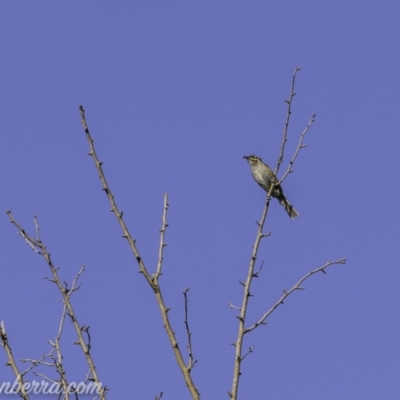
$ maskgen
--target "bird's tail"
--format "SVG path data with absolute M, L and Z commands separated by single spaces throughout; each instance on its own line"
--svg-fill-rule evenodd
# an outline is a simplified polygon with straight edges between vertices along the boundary
M 282 196 L 282 197 L 278 199 L 281 205 L 283 206 L 290 217 L 292 219 L 293 219 L 300 215 L 299 214 L 297 211 L 283 195 Z

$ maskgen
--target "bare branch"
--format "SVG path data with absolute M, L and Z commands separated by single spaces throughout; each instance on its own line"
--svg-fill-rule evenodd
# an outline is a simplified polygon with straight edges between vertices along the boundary
M 55 380 L 47 376 L 46 374 L 38 372 L 33 372 L 34 375 L 40 377 L 42 377 L 44 380 L 49 382 L 53 384 L 56 384 L 59 383 Z
M 280 180 L 279 183 L 280 184 L 285 180 L 288 174 L 293 172 L 292 167 L 298 155 L 300 150 L 306 146 L 303 142 L 304 137 L 315 120 L 316 115 L 314 114 L 313 114 L 307 125 L 301 134 L 299 140 L 299 142 L 297 146 L 293 156 L 289 163 L 288 167 L 286 171 Z
M 39 365 L 51 366 L 52 364 L 43 360 L 46 360 L 52 357 L 54 349 L 52 349 L 48 354 L 44 355 L 38 359 L 37 360 L 28 358 L 22 359 L 21 360 L 22 363 L 27 363 L 27 362 L 31 363 L 31 366 L 24 370 L 22 374 L 20 375 L 24 376 L 29 372 Z
M 166 228 L 168 227 L 167 220 L 166 221 L 168 206 L 169 208 L 168 201 L 168 194 L 167 192 L 164 196 L 164 204 L 162 220 L 162 226 L 160 232 L 160 238 L 159 253 L 157 267 L 155 277 L 156 281 L 157 280 L 161 273 L 163 258 L 163 251 L 165 246 L 167 245 L 164 240 Z
M 185 313 L 184 322 L 186 330 L 188 340 L 188 344 L 187 347 L 189 355 L 189 359 L 187 367 L 190 372 L 192 368 L 193 368 L 197 361 L 193 357 L 192 344 L 191 339 L 192 333 L 190 332 L 188 318 L 188 296 L 187 294 L 190 288 L 186 288 L 183 293 L 184 297 L 185 309 Z
M 71 294 L 69 295 L 71 296 L 72 293 L 80 288 L 80 284 L 77 288 L 76 286 L 79 279 L 81 275 L 85 270 L 85 265 L 82 265 L 82 266 L 78 272 L 72 283 L 70 291 Z
M 261 240 L 264 236 L 263 229 L 266 219 L 269 207 L 273 185 L 271 185 L 263 211 L 258 227 L 255 241 L 250 261 L 246 280 L 243 284 L 244 287 L 242 304 L 238 318 L 239 322 L 238 333 L 237 339 L 235 345 L 235 352 L 234 369 L 232 386 L 232 390 L 228 393 L 232 400 L 236 400 L 237 398 L 240 377 L 241 363 L 243 361 L 242 350 L 243 342 L 245 331 L 245 321 L 248 305 L 248 301 L 251 296 L 250 290 L 252 281 L 254 277 L 254 272 L 255 262 L 257 258 L 258 250 Z
M 254 345 L 249 347 L 247 352 L 242 356 L 242 360 L 244 360 L 248 355 L 254 351 Z
M 292 77 L 292 82 L 290 96 L 289 94 L 289 99 L 284 101 L 287 103 L 287 111 L 282 138 L 282 140 L 280 152 L 275 170 L 275 176 L 277 176 L 280 166 L 283 161 L 284 157 L 284 153 L 285 147 L 287 140 L 287 135 L 290 121 L 291 113 L 292 113 L 291 108 L 293 99 L 296 94 L 295 91 L 295 83 L 297 74 L 301 69 L 300 67 L 296 67 Z
M 36 214 L 34 217 L 34 223 L 36 234 L 36 241 L 39 243 L 41 243 L 40 232 L 40 227 L 38 223 L 37 216 Z
M 241 362 L 243 361 L 242 350 L 244 336 L 247 331 L 245 328 L 245 322 L 248 305 L 248 301 L 251 296 L 251 285 L 253 277 L 257 277 L 260 271 L 254 272 L 256 258 L 257 260 L 259 246 L 262 239 L 270 235 L 270 233 L 262 233 L 268 212 L 271 196 L 275 186 L 280 184 L 282 180 L 286 177 L 289 172 L 287 172 L 284 177 L 280 182 L 272 182 L 266 200 L 260 221 L 257 223 L 258 227 L 255 241 L 248 269 L 246 282 L 242 283 L 244 287 L 242 304 L 238 318 L 239 322 L 238 333 L 235 348 L 234 371 L 233 376 L 232 389 L 229 393 L 231 399 L 236 400 L 238 395 L 238 390 L 241 373 Z M 287 141 L 287 136 L 290 122 L 292 102 L 295 95 L 295 85 L 297 73 L 300 69 L 298 66 L 294 72 L 292 78 L 291 90 L 288 101 L 286 99 L 287 107 L 287 111 L 285 123 L 283 131 L 281 147 L 275 170 L 275 176 L 277 176 L 280 167 L 284 159 L 285 146 Z M 304 147 L 302 141 L 313 121 L 315 116 L 313 116 L 304 131 L 300 136 L 299 144 L 289 165 L 288 171 L 291 171 L 291 168 L 298 154 L 300 148 Z
M 257 272 L 256 270 L 253 274 L 253 277 L 256 278 L 258 278 L 260 273 L 261 273 L 263 267 L 264 261 L 264 259 L 261 263 L 260 268 L 259 268 Z M 264 233 L 264 237 L 266 236 Z
M 168 314 L 169 309 L 165 304 L 160 287 L 158 283 L 158 279 L 157 271 L 153 278 L 149 273 L 137 249 L 135 241 L 130 234 L 125 222 L 122 217 L 123 213 L 118 209 L 113 195 L 108 185 L 102 168 L 102 164 L 98 158 L 94 146 L 94 142 L 90 134 L 88 126 L 86 122 L 84 109 L 81 105 L 79 108 L 81 117 L 81 121 L 88 141 L 90 150 L 88 154 L 92 157 L 99 175 L 104 190 L 111 204 L 111 211 L 114 213 L 123 232 L 123 237 L 128 240 L 132 252 L 138 264 L 140 273 L 142 273 L 148 283 L 154 292 L 162 316 L 163 324 L 165 329 L 177 362 L 182 373 L 187 386 L 193 399 L 198 400 L 200 399 L 199 393 L 196 388 L 193 381 L 188 368 L 185 363 L 169 319 Z M 164 206 L 164 212 L 166 216 L 166 209 Z
M 54 341 L 50 340 L 48 341 L 52 347 L 51 352 L 38 359 L 26 359 L 20 360 L 24 363 L 28 362 L 32 365 L 22 373 L 22 377 L 30 371 L 40 365 L 45 367 L 54 368 L 59 376 L 58 380 L 49 378 L 45 373 L 33 371 L 33 375 L 41 377 L 48 382 L 60 385 L 61 390 L 58 395 L 58 399 L 62 398 L 65 400 L 69 399 L 69 395 L 71 394 L 71 387 L 69 387 L 63 362 L 63 356 L 60 343 L 64 325 L 65 319 L 68 314 L 68 310 L 66 305 L 64 302 L 63 310 L 59 326 L 57 335 Z M 72 293 L 79 289 L 77 286 L 77 282 L 80 276 L 84 271 L 84 266 L 82 266 L 74 279 L 70 290 L 64 289 L 69 298 L 72 294 Z M 90 370 L 85 382 L 94 381 L 92 371 Z M 90 352 L 91 346 L 90 341 L 90 337 L 89 335 L 87 347 Z M 88 335 L 88 328 L 82 327 L 82 332 L 86 332 Z M 108 390 L 105 386 L 103 389 L 105 394 Z M 75 397 L 77 398 L 77 393 L 75 393 Z M 51 362 L 47 361 L 49 358 Z M 54 280 L 50 280 L 54 283 Z M 79 344 L 79 341 L 75 343 Z
M 59 290 L 62 296 L 62 299 L 67 309 L 66 313 L 71 319 L 78 337 L 78 342 L 84 354 L 92 375 L 93 381 L 101 387 L 100 399 L 105 400 L 105 390 L 97 374 L 96 368 L 90 352 L 90 348 L 87 346 L 83 337 L 82 330 L 77 320 L 77 318 L 70 301 L 71 292 L 62 284 L 58 274 L 58 269 L 53 264 L 51 257 L 42 241 L 38 241 L 29 236 L 13 217 L 10 211 L 6 211 L 7 214 L 12 224 L 16 226 L 19 232 L 30 246 L 32 248 L 45 259 L 54 279 L 48 279 L 55 284 Z M 73 284 L 74 289 L 75 288 L 75 284 L 81 272 L 79 273 Z
M 250 332 L 262 324 L 265 324 L 266 319 L 279 307 L 290 294 L 297 290 L 303 290 L 304 288 L 300 286 L 304 281 L 314 274 L 320 272 L 326 273 L 325 269 L 332 265 L 339 264 L 345 264 L 346 259 L 338 259 L 340 260 L 326 262 L 324 265 L 311 271 L 304 276 L 288 291 L 284 290 L 284 293 L 278 301 L 254 324 L 246 329 L 245 332 L 246 333 Z
M 228 304 L 231 310 L 232 309 L 240 310 L 240 307 L 235 306 L 230 302 L 228 302 Z
M 8 360 L 7 365 L 11 367 L 17 380 L 19 385 L 19 389 L 18 394 L 25 400 L 29 400 L 29 397 L 25 389 L 23 375 L 19 371 L 13 355 L 12 350 L 9 343 L 5 327 L 4 320 L 0 324 L 0 346 L 4 347 Z
M 90 150 L 88 155 L 92 157 L 99 175 L 99 177 L 102 183 L 102 189 L 106 194 L 111 205 L 111 210 L 115 215 L 120 225 L 123 232 L 123 237 L 127 239 L 137 261 L 140 271 L 144 276 L 155 292 L 158 288 L 154 285 L 153 281 L 144 264 L 137 248 L 134 240 L 131 236 L 123 218 L 123 212 L 118 209 L 116 202 L 105 177 L 102 167 L 103 163 L 99 160 L 94 147 L 94 141 L 91 136 L 89 130 L 85 117 L 85 112 L 82 106 L 80 106 L 81 121 L 89 144 Z
M 63 331 L 64 324 L 67 313 L 67 307 L 64 303 L 62 315 L 60 320 L 58 332 L 54 342 L 49 341 L 56 353 L 56 357 L 53 357 L 53 366 L 59 374 L 59 381 L 63 390 L 60 394 L 60 399 L 63 393 L 64 400 L 68 400 L 68 382 L 66 377 L 66 373 L 63 362 L 63 357 L 61 349 L 61 338 Z M 76 288 L 76 284 L 81 274 L 85 270 L 83 265 L 74 280 L 70 291 L 67 296 L 70 297 L 75 290 L 79 290 Z

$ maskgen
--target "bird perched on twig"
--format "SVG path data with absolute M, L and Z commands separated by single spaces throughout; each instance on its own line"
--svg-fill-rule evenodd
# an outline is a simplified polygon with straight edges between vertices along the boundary
M 244 157 L 248 162 L 250 166 L 253 177 L 258 184 L 268 193 L 271 186 L 271 182 L 275 184 L 273 190 L 272 188 L 271 196 L 276 198 L 279 202 L 285 209 L 292 220 L 299 215 L 299 214 L 286 198 L 283 193 L 282 186 L 277 182 L 279 182 L 271 168 L 266 164 L 262 160 L 262 159 L 254 155 L 244 156 Z

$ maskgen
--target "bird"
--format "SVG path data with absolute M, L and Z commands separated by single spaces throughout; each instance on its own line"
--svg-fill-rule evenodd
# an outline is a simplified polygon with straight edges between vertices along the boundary
M 293 219 L 300 215 L 297 211 L 286 198 L 283 193 L 282 187 L 279 182 L 271 168 L 263 162 L 261 158 L 254 155 L 250 155 L 242 157 L 247 160 L 251 168 L 252 175 L 256 182 L 268 193 L 273 182 L 275 185 L 271 193 L 271 196 L 277 199 L 282 206 L 283 206 L 291 219 Z

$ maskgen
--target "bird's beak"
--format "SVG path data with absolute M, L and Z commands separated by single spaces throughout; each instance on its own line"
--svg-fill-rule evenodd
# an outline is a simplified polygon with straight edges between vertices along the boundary
M 248 160 L 249 156 L 243 156 L 244 159 Z

